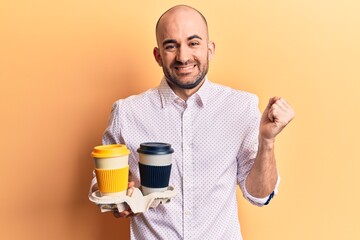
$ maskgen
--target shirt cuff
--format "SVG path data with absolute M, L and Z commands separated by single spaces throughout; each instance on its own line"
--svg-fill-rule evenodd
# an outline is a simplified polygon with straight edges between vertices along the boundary
M 246 188 L 246 184 L 244 184 L 244 194 L 247 199 L 254 204 L 260 206 L 267 205 L 274 196 L 277 195 L 278 191 L 278 187 L 280 182 L 280 177 L 278 174 L 278 176 L 274 191 L 269 195 L 263 198 L 258 198 L 253 196 L 249 193 L 248 192 Z

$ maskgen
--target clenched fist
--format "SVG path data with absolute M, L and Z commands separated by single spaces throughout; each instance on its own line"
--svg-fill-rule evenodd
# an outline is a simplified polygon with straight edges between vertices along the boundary
M 275 138 L 289 122 L 293 119 L 295 115 L 294 111 L 290 105 L 283 98 L 279 97 L 273 97 L 272 99 L 271 97 L 267 106 L 262 115 L 260 126 L 260 133 L 259 137 L 264 140 L 268 140 L 272 141 L 276 139 Z

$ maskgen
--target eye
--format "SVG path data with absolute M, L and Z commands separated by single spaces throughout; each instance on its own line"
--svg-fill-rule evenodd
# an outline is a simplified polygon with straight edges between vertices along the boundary
M 196 46 L 200 45 L 200 43 L 196 41 L 192 41 L 194 42 L 190 42 L 190 46 L 192 47 L 196 47 Z
M 176 46 L 175 44 L 169 44 L 165 45 L 165 50 L 170 51 L 171 51 L 175 50 Z

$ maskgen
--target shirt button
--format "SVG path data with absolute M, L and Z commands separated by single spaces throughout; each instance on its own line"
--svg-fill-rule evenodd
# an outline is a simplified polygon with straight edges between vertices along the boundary
M 185 210 L 185 215 L 190 216 L 191 214 L 191 213 L 188 209 L 186 212 Z

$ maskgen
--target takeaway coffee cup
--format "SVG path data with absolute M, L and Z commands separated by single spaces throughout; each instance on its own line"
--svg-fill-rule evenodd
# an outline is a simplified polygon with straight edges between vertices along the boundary
M 175 151 L 172 149 L 170 144 L 157 142 L 148 142 L 140 144 L 140 148 L 137 150 L 139 154 L 139 166 L 140 176 L 141 188 L 143 195 L 147 195 L 154 192 L 162 192 L 168 189 L 171 170 L 172 153 Z
M 111 145 L 102 145 L 94 147 L 92 155 L 95 161 L 95 172 L 99 190 L 102 196 L 125 196 L 128 186 L 128 179 L 129 171 L 128 160 L 128 156 L 130 152 L 126 146 L 121 144 L 113 144 Z

